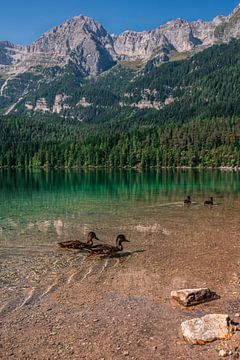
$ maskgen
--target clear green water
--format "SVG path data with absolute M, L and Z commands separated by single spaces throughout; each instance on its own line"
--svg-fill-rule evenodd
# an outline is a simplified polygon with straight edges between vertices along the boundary
M 36 240 L 39 231 L 47 233 L 52 230 L 52 225 L 59 228 L 59 237 L 61 232 L 60 228 L 69 222 L 74 225 L 85 225 L 90 228 L 97 228 L 115 223 L 120 224 L 130 220 L 130 214 L 137 217 L 146 215 L 146 211 L 155 206 L 165 206 L 178 205 L 186 195 L 190 194 L 194 200 L 201 202 L 210 195 L 219 198 L 239 197 L 240 193 L 240 174 L 236 172 L 204 171 L 203 172 L 186 170 L 186 171 L 139 172 L 131 171 L 99 171 L 77 172 L 41 172 L 33 173 L 6 171 L 0 172 L 0 240 L 13 238 L 17 242 L 16 235 L 23 237 L 29 229 Z M 32 229 L 37 225 L 35 235 Z
M 116 228 L 120 229 L 132 224 L 140 223 L 143 218 L 150 218 L 153 213 L 157 211 L 161 217 L 174 217 L 177 210 L 182 204 L 182 200 L 186 195 L 190 195 L 200 206 L 206 198 L 211 195 L 219 202 L 238 198 L 240 194 L 240 174 L 236 172 L 206 171 L 193 171 L 187 170 L 183 171 L 140 172 L 132 171 L 98 171 L 76 172 L 40 172 L 32 173 L 17 171 L 0 171 L 0 240 L 1 248 L 10 248 L 23 245 L 51 245 L 62 239 L 72 239 L 81 238 L 91 229 L 107 232 L 110 229 Z
M 165 257 L 172 257 L 172 243 L 177 239 L 182 241 L 182 248 L 191 249 L 192 243 L 198 241 L 199 235 L 203 240 L 215 229 L 226 230 L 231 222 L 237 226 L 239 216 L 240 196 L 240 173 L 213 171 L 185 171 L 140 172 L 132 171 L 44 172 L 31 173 L 18 171 L 0 171 L 0 288 L 4 290 L 0 299 L 4 305 L 0 311 L 6 311 L 22 304 L 29 295 L 24 293 L 26 288 L 38 297 L 43 295 L 50 284 L 69 282 L 73 271 L 79 271 L 82 263 L 87 265 L 85 271 L 87 275 L 89 271 L 86 254 L 62 251 L 56 243 L 67 240 L 85 240 L 88 231 L 95 230 L 99 238 L 105 242 L 114 244 L 117 233 L 122 233 L 132 240 L 125 250 L 138 250 L 146 247 L 153 234 L 163 244 Z M 213 210 L 204 208 L 203 203 L 210 195 L 218 205 Z M 194 202 L 190 208 L 182 206 L 185 195 L 191 195 Z M 99 272 L 99 263 L 94 264 L 90 261 L 95 273 Z M 14 300 L 18 294 L 18 300 Z

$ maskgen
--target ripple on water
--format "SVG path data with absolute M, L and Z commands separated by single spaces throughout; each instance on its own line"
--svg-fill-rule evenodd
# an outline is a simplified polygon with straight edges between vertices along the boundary
M 19 307 L 26 300 L 25 306 L 29 301 L 35 301 L 39 297 L 48 296 L 59 287 L 77 281 L 83 282 L 94 276 L 101 276 L 110 268 L 119 266 L 121 258 L 86 261 L 86 254 L 75 252 L 65 252 L 58 249 L 57 243 L 61 241 L 74 240 L 85 240 L 88 231 L 95 230 L 102 242 L 114 244 L 117 233 L 124 233 L 131 239 L 132 257 L 140 255 L 135 250 L 144 249 L 151 243 L 152 235 L 159 237 L 160 244 L 164 240 L 165 258 L 176 250 L 171 241 L 173 236 L 177 237 L 186 234 L 182 247 L 188 249 L 189 244 L 197 244 L 198 239 L 193 239 L 199 228 L 206 229 L 202 224 L 204 220 L 209 235 L 215 228 L 223 226 L 219 222 L 227 213 L 228 225 L 236 219 L 239 212 L 240 186 L 239 175 L 215 172 L 169 172 L 144 173 L 128 172 L 50 173 L 27 174 L 19 172 L 9 173 L 0 172 L 1 187 L 0 192 L 0 244 L 1 276 L 0 287 L 11 297 L 19 294 Z M 211 195 L 221 198 L 221 205 L 213 209 L 204 209 L 202 201 Z M 182 201 L 189 193 L 196 204 L 188 208 L 183 208 Z M 123 260 L 130 260 L 131 256 L 123 256 Z M 204 235 L 200 238 L 205 242 L 207 237 Z

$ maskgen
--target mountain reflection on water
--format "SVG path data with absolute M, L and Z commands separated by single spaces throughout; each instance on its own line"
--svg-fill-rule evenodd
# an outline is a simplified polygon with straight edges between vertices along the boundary
M 201 204 L 206 197 L 213 195 L 219 203 L 223 199 L 234 199 L 239 197 L 240 191 L 240 174 L 236 172 L 181 170 L 149 171 L 112 170 L 104 171 L 87 170 L 89 171 L 52 171 L 48 172 L 0 171 L 0 243 L 4 246 L 16 244 L 47 244 L 52 243 L 58 239 L 70 239 L 83 238 L 89 230 L 94 229 L 105 230 L 115 228 L 119 228 L 123 225 L 130 228 L 137 226 L 150 228 L 159 225 L 151 224 L 151 215 L 157 212 L 164 223 L 164 217 L 177 217 L 176 208 L 182 205 L 182 199 L 188 194 L 192 196 L 193 200 Z M 150 223 L 146 224 L 146 218 Z

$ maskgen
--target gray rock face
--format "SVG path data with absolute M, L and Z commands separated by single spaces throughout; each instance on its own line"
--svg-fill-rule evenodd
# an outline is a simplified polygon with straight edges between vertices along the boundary
M 140 59 L 145 60 L 155 55 L 164 50 L 183 52 L 190 51 L 197 47 L 203 47 L 210 46 L 221 41 L 229 41 L 231 38 L 240 37 L 240 7 L 238 6 L 228 17 L 220 16 L 216 17 L 213 21 L 208 22 L 201 20 L 190 22 L 180 19 L 170 21 L 156 29 L 152 31 L 144 32 L 140 32 L 126 31 L 119 36 L 115 38 L 114 44 L 114 48 L 119 58 L 130 61 Z
M 200 288 L 196 289 L 185 289 L 171 292 L 171 297 L 177 301 L 182 305 L 186 307 L 187 307 L 191 306 L 210 301 L 221 298 L 220 297 L 220 296 L 215 293 L 208 288 Z
M 82 16 L 76 16 L 44 34 L 42 37 L 27 48 L 29 57 L 34 60 L 36 54 L 40 54 L 48 60 L 53 59 L 62 65 L 66 65 L 70 60 L 83 69 L 86 74 L 97 74 L 102 72 L 110 67 L 114 64 L 113 55 L 114 57 L 113 42 L 111 37 L 103 27 L 99 23 L 88 17 Z
M 175 50 L 174 46 L 170 43 L 163 33 L 157 31 L 150 32 L 137 32 L 127 31 L 122 34 L 118 37 L 116 39 L 114 44 L 114 48 L 117 54 L 118 59 L 125 60 L 130 60 L 132 61 L 140 59 L 144 60 L 151 57 L 151 56 L 156 54 L 164 49 L 171 50 Z
M 181 324 L 183 336 L 189 342 L 194 344 L 201 345 L 217 340 L 225 339 L 229 339 L 233 333 L 233 329 L 231 325 L 231 321 L 228 315 L 218 314 L 211 314 L 205 316 L 201 318 L 197 318 L 186 321 Z
M 17 64 L 23 58 L 25 53 L 26 53 L 26 47 L 22 46 L 15 45 L 10 42 L 6 41 L 0 41 L 0 68 L 7 68 L 11 66 L 12 65 Z
M 12 43 L 6 41 L 2 41 L 1 43 L 0 41 L 0 64 L 5 65 L 10 65 L 12 61 L 11 52 L 14 48 L 14 44 L 10 44 Z
M 0 44 L 0 66 L 4 67 L 13 72 L 16 71 L 20 72 L 27 71 L 30 67 L 41 66 L 50 67 L 55 65 L 62 66 L 66 65 L 71 61 L 80 67 L 85 75 L 96 75 L 104 71 L 114 65 L 114 60 L 115 54 L 113 48 L 113 41 L 111 37 L 101 25 L 92 19 L 84 16 L 78 16 L 69 20 L 49 31 L 31 45 L 23 47 L 4 42 Z
M 221 20 L 215 30 L 214 33 L 215 38 L 221 42 L 226 42 L 232 39 L 233 38 L 239 38 L 240 36 L 240 3 L 228 17 L 222 17 Z
M 201 20 L 190 22 L 180 19 L 170 21 L 156 29 L 142 32 L 126 31 L 118 36 L 111 36 L 97 21 L 85 16 L 77 16 L 50 30 L 32 44 L 27 46 L 21 46 L 12 44 L 6 41 L 0 43 L 0 69 L 6 71 L 12 75 L 27 71 L 32 68 L 39 66 L 43 67 L 64 66 L 70 62 L 74 63 L 85 76 L 92 75 L 97 75 L 113 66 L 117 60 L 122 60 L 133 61 L 138 60 L 145 61 L 161 55 L 166 60 L 170 52 L 185 52 L 190 51 L 198 47 L 203 47 L 210 46 L 216 43 L 229 41 L 233 37 L 240 37 L 240 7 L 238 6 L 228 17 L 219 16 L 209 22 Z

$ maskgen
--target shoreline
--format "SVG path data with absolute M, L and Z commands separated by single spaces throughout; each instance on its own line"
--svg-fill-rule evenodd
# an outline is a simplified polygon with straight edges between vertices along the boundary
M 147 168 L 135 166 L 135 167 L 124 166 L 124 167 L 99 166 L 93 166 L 71 167 L 48 167 L 50 168 L 42 167 L 38 167 L 34 168 L 34 167 L 29 168 L 21 167 L 13 166 L 15 167 L 7 167 L 3 166 L 2 168 L 0 165 L 0 171 L 3 170 L 19 170 L 32 172 L 35 171 L 43 171 L 48 172 L 46 171 L 61 170 L 69 171 L 80 170 L 130 170 L 141 171 L 158 170 L 156 171 L 163 170 L 184 170 L 211 171 L 217 170 L 231 172 L 236 172 L 240 171 L 240 167 L 236 166 L 232 167 L 228 166 L 212 167 L 205 167 L 201 166 L 195 167 L 182 166 L 170 167 L 147 167 Z

